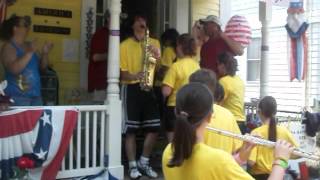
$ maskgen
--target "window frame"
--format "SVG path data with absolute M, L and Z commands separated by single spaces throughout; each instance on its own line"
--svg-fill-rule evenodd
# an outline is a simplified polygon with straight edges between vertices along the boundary
M 251 44 L 247 47 L 246 68 L 247 66 L 246 78 L 246 82 L 249 83 L 259 83 L 260 81 L 260 74 L 261 70 L 260 69 L 261 57 L 261 45 L 262 38 L 259 36 L 255 37 L 252 37 L 252 39 L 251 43 L 253 43 L 255 39 L 259 40 L 261 41 L 257 41 L 261 44 L 259 45 L 257 46 L 257 50 L 259 50 L 260 51 L 259 55 L 260 57 L 258 58 L 249 58 L 249 53 L 250 49 L 249 49 Z M 258 76 L 256 80 L 249 80 L 249 63 L 252 62 L 259 62 L 258 72 Z

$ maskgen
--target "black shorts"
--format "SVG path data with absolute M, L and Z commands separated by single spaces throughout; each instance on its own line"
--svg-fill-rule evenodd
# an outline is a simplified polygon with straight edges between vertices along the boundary
M 141 90 L 139 84 L 131 84 L 127 85 L 122 85 L 122 97 L 124 112 L 123 114 L 125 123 L 124 126 L 124 133 L 132 133 L 134 134 L 141 129 L 145 132 L 159 132 L 160 128 L 160 121 L 159 108 L 153 91 L 146 92 Z
M 165 116 L 162 121 L 162 125 L 165 130 L 165 131 L 170 132 L 174 131 L 175 121 L 176 121 L 175 112 L 175 107 L 173 106 L 167 106 L 165 109 Z
M 165 109 L 166 105 L 163 97 L 161 87 L 154 87 L 154 91 L 157 101 L 157 102 L 159 106 L 159 111 L 161 122 L 164 117 Z

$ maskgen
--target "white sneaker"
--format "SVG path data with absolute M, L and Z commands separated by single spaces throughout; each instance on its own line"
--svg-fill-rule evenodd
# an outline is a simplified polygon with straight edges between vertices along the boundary
M 158 175 L 152 168 L 149 164 L 143 165 L 139 160 L 137 163 L 138 168 L 142 173 L 150 178 L 157 178 L 158 176 Z
M 142 175 L 139 171 L 137 167 L 133 167 L 129 169 L 129 177 L 132 179 L 140 179 L 138 178 L 142 177 Z

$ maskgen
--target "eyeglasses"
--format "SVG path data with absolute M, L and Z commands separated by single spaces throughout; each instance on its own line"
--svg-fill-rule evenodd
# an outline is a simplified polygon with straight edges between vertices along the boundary
M 16 27 L 23 27 L 29 29 L 30 27 L 30 25 L 25 23 L 19 25 Z
M 20 21 L 19 27 L 22 27 L 29 28 L 31 24 L 31 20 L 30 16 L 26 16 L 22 17 L 22 19 Z

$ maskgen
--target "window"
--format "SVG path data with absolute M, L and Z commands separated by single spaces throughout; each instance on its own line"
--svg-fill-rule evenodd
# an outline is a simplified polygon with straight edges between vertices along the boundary
M 96 29 L 98 29 L 104 25 L 104 1 L 102 0 L 97 0 L 97 3 L 96 8 L 97 6 L 96 13 Z
M 250 44 L 247 49 L 247 81 L 259 81 L 260 77 L 260 68 L 261 50 L 261 38 L 253 38 L 251 43 Z
M 170 27 L 170 21 L 169 23 L 170 15 L 170 1 L 168 0 L 163 0 L 161 1 L 160 2 L 160 22 L 161 22 L 160 26 L 161 32 L 160 30 L 161 34 L 163 32 Z

